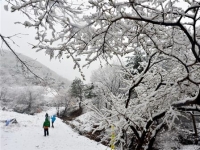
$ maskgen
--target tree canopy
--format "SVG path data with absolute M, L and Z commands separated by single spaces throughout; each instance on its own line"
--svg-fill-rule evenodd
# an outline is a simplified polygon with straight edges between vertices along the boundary
M 89 65 L 94 61 L 98 59 L 103 59 L 107 61 L 115 56 L 122 57 L 140 52 L 148 60 L 140 62 L 140 65 L 143 70 L 133 75 L 130 70 L 126 69 L 125 73 L 129 74 L 133 78 L 125 79 L 127 84 L 126 93 L 117 96 L 110 94 L 107 98 L 113 101 L 111 111 L 107 110 L 108 117 L 105 124 L 101 124 L 101 128 L 108 128 L 113 123 L 119 131 L 117 138 L 124 145 L 123 137 L 127 134 L 134 133 L 132 140 L 136 139 L 138 145 L 133 145 L 133 141 L 129 144 L 129 148 L 135 146 L 135 149 L 139 150 L 145 147 L 150 150 L 157 134 L 162 129 L 164 125 L 168 125 L 176 119 L 181 114 L 177 111 L 181 109 L 188 110 L 195 110 L 199 111 L 200 97 L 200 2 L 196 0 L 185 0 L 181 1 L 175 0 L 97 0 L 89 0 L 88 3 L 74 4 L 65 0 L 17 0 L 13 1 L 7 0 L 12 12 L 19 11 L 23 12 L 28 17 L 26 22 L 21 23 L 26 27 L 31 27 L 36 28 L 36 40 L 38 40 L 38 44 L 33 46 L 38 51 L 43 50 L 52 58 L 56 57 L 60 58 L 64 56 L 73 58 L 75 64 L 74 67 L 78 67 L 81 73 L 81 66 L 79 63 L 82 55 L 86 57 L 86 62 L 83 66 Z M 137 96 L 131 96 L 137 92 Z M 156 125 L 155 120 L 159 120 Z
M 72 97 L 79 98 L 80 108 L 81 106 L 81 104 L 84 92 L 83 94 L 84 86 L 84 85 L 82 81 L 80 80 L 82 79 L 76 78 L 75 78 L 72 83 L 70 87 L 70 94 Z

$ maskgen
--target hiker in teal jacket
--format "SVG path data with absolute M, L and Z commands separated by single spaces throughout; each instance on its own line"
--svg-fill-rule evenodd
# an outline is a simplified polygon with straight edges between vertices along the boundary
M 53 125 L 56 119 L 56 116 L 54 114 L 51 118 L 52 122 L 52 126 L 54 129 L 54 125 Z
M 48 118 L 46 118 L 44 123 L 43 124 L 44 132 L 44 136 L 48 135 L 46 136 L 50 135 L 49 134 L 48 128 L 50 127 L 50 120 L 49 122 Z

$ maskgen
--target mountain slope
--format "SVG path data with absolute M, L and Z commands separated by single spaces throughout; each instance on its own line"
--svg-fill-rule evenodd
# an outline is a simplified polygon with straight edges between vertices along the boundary
M 19 61 L 14 55 L 12 52 L 8 51 L 2 51 L 0 58 L 0 83 L 3 84 L 11 84 L 16 85 L 33 84 L 33 85 L 38 82 L 33 75 L 29 72 L 26 69 Z M 53 71 L 48 68 L 35 60 L 21 54 L 17 54 L 35 74 L 39 76 L 45 80 L 47 78 L 51 78 L 55 79 L 56 82 L 63 82 L 67 88 L 68 85 L 69 87 L 70 82 L 69 80 L 60 76 Z M 32 80 L 29 79 L 32 78 Z
M 12 52 L 3 50 L 5 51 L 1 51 L 0 60 L 0 102 L 1 106 L 5 106 L 9 108 L 15 109 L 15 111 L 26 113 L 34 113 L 40 110 L 42 106 L 51 105 L 56 105 L 57 101 L 53 101 L 54 96 L 59 89 L 66 89 L 70 86 L 70 81 L 60 76 L 45 66 L 38 62 L 26 56 L 19 54 L 18 55 L 26 64 L 33 72 L 44 80 L 39 80 L 22 65 Z

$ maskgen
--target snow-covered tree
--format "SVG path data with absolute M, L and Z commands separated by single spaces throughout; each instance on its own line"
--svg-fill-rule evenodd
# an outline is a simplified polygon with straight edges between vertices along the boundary
M 140 54 L 140 51 L 136 51 L 138 52 L 132 55 L 134 56 L 127 56 L 126 65 L 125 65 L 126 67 L 132 75 L 135 75 L 141 73 L 144 69 L 142 65 L 142 64 L 145 60 L 145 56 L 142 55 L 144 54 Z M 128 78 L 127 76 L 126 78 Z
M 98 69 L 93 71 L 91 77 L 91 82 L 94 83 L 106 91 L 108 90 L 114 94 L 115 95 L 117 95 L 121 93 L 122 92 L 123 82 L 120 77 L 121 75 L 121 70 L 122 68 L 118 65 L 114 65 L 114 64 L 111 66 L 105 66 L 102 68 L 98 68 Z
M 42 101 L 44 98 L 44 87 L 40 86 L 12 86 L 10 87 L 4 87 L 0 90 L 6 90 L 6 94 L 4 99 L 1 100 L 3 105 L 1 106 L 5 106 L 11 109 L 14 109 L 16 112 L 31 113 L 31 114 L 37 112 L 37 110 L 41 108 L 41 107 L 44 103 L 44 101 Z
M 64 107 L 64 110 L 62 114 L 60 115 L 67 115 L 68 111 L 69 108 L 72 107 L 72 98 L 70 96 L 69 92 L 67 90 L 63 89 L 61 91 L 60 89 L 54 98 L 57 104 L 57 113 L 58 115 L 60 111 L 60 107 Z
M 32 48 L 37 48 L 38 51 L 43 50 L 52 58 L 56 57 L 61 58 L 66 55 L 74 60 L 75 68 L 78 67 L 81 73 L 80 59 L 82 55 L 86 56 L 86 62 L 85 66 L 89 65 L 94 61 L 100 58 L 107 61 L 115 56 L 126 56 L 138 51 L 145 54 L 146 62 L 141 62 L 142 72 L 133 76 L 131 80 L 127 80 L 127 92 L 120 95 L 114 95 L 111 93 L 107 97 L 113 104 L 112 110 L 104 110 L 105 114 L 98 113 L 105 119 L 98 128 L 109 128 L 113 123 L 118 131 L 116 137 L 121 146 L 125 146 L 130 149 L 143 150 L 152 148 L 156 136 L 161 129 L 166 125 L 170 126 L 173 122 L 180 114 L 178 110 L 194 110 L 199 111 L 200 97 L 200 28 L 199 24 L 200 20 L 200 2 L 197 0 L 185 0 L 181 1 L 173 0 L 115 0 L 89 0 L 89 4 L 85 2 L 81 5 L 74 5 L 65 0 L 22 0 L 24 1 L 17 0 L 13 1 L 7 0 L 10 5 L 12 11 L 21 11 L 28 16 L 28 20 L 22 23 L 25 27 L 33 27 L 37 29 L 36 34 L 36 39 L 39 43 Z M 128 135 L 129 141 L 125 142 Z M 85 10 L 90 11 L 90 13 L 83 11 Z M 136 92 L 137 96 L 132 95 Z M 7 5 L 3 8 L 7 9 Z
M 91 77 L 91 82 L 95 85 L 94 88 L 95 88 L 94 91 L 97 96 L 94 98 L 94 102 L 98 108 L 107 107 L 105 108 L 110 108 L 111 106 L 110 102 L 106 99 L 103 97 L 108 95 L 107 94 L 111 93 L 114 95 L 118 95 L 124 93 L 124 91 L 123 89 L 125 86 L 123 79 L 120 77 L 123 75 L 122 72 L 122 68 L 120 65 L 112 64 L 111 66 L 109 65 L 103 67 L 93 71 Z
M 75 78 L 72 83 L 70 87 L 69 92 L 71 97 L 78 98 L 79 104 L 79 108 L 81 108 L 81 104 L 83 100 L 84 92 L 84 85 L 82 80 L 78 78 Z
M 94 90 L 95 87 L 93 83 L 89 84 L 85 84 L 84 91 L 84 97 L 90 99 L 96 97 L 95 88 Z

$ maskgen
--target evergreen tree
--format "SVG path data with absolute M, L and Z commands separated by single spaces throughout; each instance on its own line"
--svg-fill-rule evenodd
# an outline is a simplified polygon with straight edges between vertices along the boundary
M 94 88 L 95 88 L 93 84 L 94 83 L 86 85 L 84 86 L 86 86 L 84 90 L 84 96 L 89 99 L 90 99 L 97 96 L 94 92 Z
M 75 78 L 72 83 L 70 89 L 70 94 L 72 97 L 79 98 L 79 107 L 81 107 L 81 103 L 83 98 L 84 90 L 83 92 L 84 87 L 84 83 L 80 80 L 82 79 L 76 78 Z
M 144 62 L 145 61 L 145 57 L 143 56 L 142 55 L 142 54 L 138 52 L 139 53 L 137 53 L 132 56 L 128 56 L 126 62 L 127 62 L 126 67 L 130 67 L 130 71 L 132 75 L 139 74 L 144 70 L 144 68 L 141 64 L 141 62 Z

